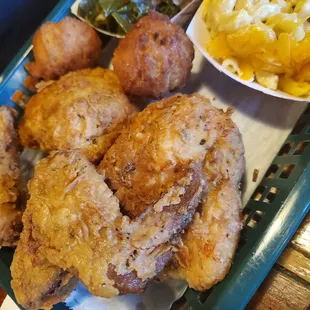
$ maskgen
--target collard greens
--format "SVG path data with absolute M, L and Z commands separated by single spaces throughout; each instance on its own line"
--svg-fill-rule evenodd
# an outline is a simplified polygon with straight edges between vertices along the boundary
M 79 15 L 84 18 L 91 24 L 98 28 L 115 34 L 124 35 L 130 30 L 132 24 L 135 24 L 139 19 L 150 11 L 155 10 L 164 14 L 171 18 L 177 14 L 180 10 L 178 6 L 174 4 L 172 0 L 118 0 L 82 0 L 79 5 L 78 12 Z

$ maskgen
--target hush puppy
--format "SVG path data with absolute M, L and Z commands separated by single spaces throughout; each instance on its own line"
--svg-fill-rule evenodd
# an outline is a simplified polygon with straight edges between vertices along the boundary
M 58 23 L 48 22 L 41 26 L 35 34 L 33 41 L 33 50 L 35 61 L 25 64 L 26 69 L 34 78 L 42 78 L 46 80 L 56 79 L 61 76 L 71 71 L 88 68 L 95 66 L 99 59 L 101 51 L 101 41 L 95 30 L 86 23 L 70 17 L 66 17 Z
M 165 93 L 180 89 L 185 83 L 190 74 L 194 53 L 193 44 L 179 25 L 170 22 L 168 17 L 154 11 L 142 18 L 133 26 L 131 31 L 126 36 L 119 44 L 115 51 L 112 63 L 115 71 L 125 91 L 132 95 L 157 98 L 162 97 Z

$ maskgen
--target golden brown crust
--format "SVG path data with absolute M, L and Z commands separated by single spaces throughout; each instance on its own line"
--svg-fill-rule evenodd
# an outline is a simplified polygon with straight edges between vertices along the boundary
M 18 303 L 23 306 L 23 308 L 31 310 L 44 309 L 50 309 L 55 304 L 64 300 L 74 288 L 77 283 L 77 279 L 67 272 L 57 267 L 50 264 L 40 252 L 40 243 L 34 238 L 32 226 L 32 216 L 30 210 L 26 210 L 23 216 L 23 222 L 24 226 L 23 231 L 12 261 L 11 270 L 12 278 L 11 285 Z
M 64 269 L 79 278 L 95 296 L 111 297 L 120 293 L 141 292 L 152 278 L 163 269 L 166 263 L 170 260 L 175 238 L 186 226 L 193 214 L 200 200 L 203 186 L 199 172 L 196 167 L 189 167 L 183 177 L 174 184 L 174 189 L 180 189 L 176 202 L 164 203 L 165 199 L 157 201 L 160 206 L 150 208 L 132 220 L 120 212 L 119 202 L 105 183 L 103 178 L 81 153 L 74 151 L 53 152 L 36 166 L 34 177 L 29 183 L 30 197 L 24 217 L 25 230 L 23 232 L 12 267 L 13 280 L 12 285 L 20 301 L 29 306 L 29 299 L 32 303 L 42 300 L 47 288 L 51 287 L 53 280 L 60 278 L 59 272 Z M 32 280 L 31 274 L 36 271 L 44 273 L 40 278 L 45 279 L 45 271 L 49 276 L 46 285 L 41 288 L 42 284 L 38 279 Z M 21 272 L 27 273 L 26 281 L 23 285 Z M 31 286 L 31 292 L 27 291 L 25 285 Z M 39 258 L 33 262 L 34 257 Z M 28 264 L 29 269 L 24 268 Z
M 134 118 L 131 124 L 108 151 L 99 167 L 120 201 L 124 211 L 132 217 L 144 210 L 155 200 L 167 191 L 184 170 L 178 169 L 193 162 L 199 166 L 207 185 L 198 213 L 182 238 L 183 242 L 175 256 L 173 266 L 166 272 L 172 277 L 186 279 L 190 286 L 198 290 L 206 289 L 222 279 L 229 270 L 238 243 L 241 227 L 241 198 L 238 188 L 241 177 L 244 171 L 244 150 L 241 136 L 238 129 L 231 119 L 231 111 L 224 112 L 212 106 L 208 100 L 200 95 L 195 94 L 190 96 L 182 95 L 177 95 L 152 104 Z
M 190 73 L 194 56 L 194 50 L 193 45 L 180 26 L 170 22 L 168 17 L 157 12 L 151 12 L 148 16 L 141 18 L 138 22 L 119 44 L 115 51 L 112 63 L 115 71 L 121 82 L 126 92 L 139 96 L 153 97 L 157 98 L 162 96 L 164 93 L 179 89 L 184 85 Z
M 106 154 L 98 169 L 103 172 L 107 181 L 124 206 L 124 211 L 133 216 L 145 209 L 169 190 L 174 183 L 183 176 L 185 167 L 195 162 L 201 165 L 208 149 L 214 146 L 214 136 L 218 134 L 222 123 L 226 121 L 225 113 L 221 112 L 210 104 L 209 100 L 199 95 L 195 94 L 190 96 L 182 95 L 176 95 L 151 104 L 134 118 L 129 126 L 116 141 Z M 217 122 L 211 120 L 217 118 Z
M 124 293 L 140 293 L 155 275 L 163 269 L 177 249 L 173 262 L 166 271 L 170 277 L 186 279 L 191 287 L 200 290 L 206 289 L 222 279 L 229 270 L 237 245 L 241 228 L 241 201 L 238 185 L 244 170 L 244 151 L 240 132 L 231 119 L 231 113 L 214 108 L 207 99 L 197 94 L 189 95 L 177 95 L 152 104 L 135 116 L 106 154 L 97 171 L 79 152 L 73 151 L 52 152 L 48 158 L 44 159 L 37 165 L 34 177 L 29 184 L 31 196 L 27 206 L 28 226 L 32 239 L 27 241 L 29 251 L 29 241 L 39 245 L 35 256 L 45 260 L 43 268 L 54 268 L 54 276 L 63 269 L 81 279 L 92 293 L 99 296 L 110 297 Z M 182 243 L 176 243 L 183 229 L 186 229 Z M 200 200 L 200 205 L 190 226 L 191 221 Z M 39 298 L 33 300 L 43 300 L 41 291 Z M 106 179 L 111 189 L 104 183 Z M 54 287 L 50 281 L 48 287 Z
M 87 24 L 71 17 L 67 17 L 57 23 L 49 22 L 42 25 L 35 34 L 33 41 L 33 49 L 35 61 L 29 63 L 25 66 L 31 75 L 37 78 L 42 78 L 46 80 L 56 79 L 61 76 L 69 72 L 95 66 L 100 58 L 101 48 L 101 41 L 95 30 Z
M 19 145 L 17 135 L 14 126 L 14 116 L 12 110 L 7 107 L 0 107 L 0 248 L 3 246 L 15 246 L 17 242 L 22 227 L 21 223 L 21 219 L 23 208 L 21 204 L 20 178 Z
M 203 163 L 203 174 L 209 188 L 209 192 L 205 194 L 199 207 L 200 212 L 196 213 L 193 221 L 182 237 L 183 243 L 176 254 L 172 263 L 165 271 L 171 278 L 179 278 L 187 280 L 190 287 L 199 290 L 204 290 L 208 289 L 223 279 L 228 272 L 232 263 L 238 244 L 240 233 L 242 228 L 241 211 L 242 206 L 241 195 L 239 189 L 239 184 L 245 168 L 244 148 L 241 135 L 238 129 L 231 120 L 229 110 L 221 120 L 217 117 L 213 117 L 210 122 L 220 124 L 217 134 L 214 138 L 214 146 L 208 150 Z
M 172 263 L 165 271 L 171 278 L 185 279 L 191 288 L 201 291 L 208 289 L 223 279 L 228 272 L 232 263 L 238 244 L 240 232 L 242 228 L 241 211 L 242 204 L 238 188 L 225 181 L 223 184 L 213 189 L 205 196 L 201 205 L 202 213 L 196 213 L 193 221 L 188 229 L 182 238 L 183 243 L 176 254 Z
M 94 162 L 100 160 L 105 153 L 119 135 L 122 129 L 130 120 L 132 116 L 136 111 L 135 107 L 131 104 L 123 92 L 118 79 L 112 71 L 100 68 L 88 69 L 69 73 L 45 88 L 40 92 L 33 96 L 26 106 L 24 115 L 20 123 L 20 127 L 19 131 L 22 145 L 25 147 L 31 147 L 38 148 L 44 151 L 59 150 L 78 149 L 84 153 L 90 161 Z

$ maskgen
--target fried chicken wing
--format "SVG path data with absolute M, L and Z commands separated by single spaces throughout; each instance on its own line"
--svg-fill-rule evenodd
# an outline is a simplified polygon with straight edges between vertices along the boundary
M 138 21 L 121 41 L 115 51 L 112 63 L 115 71 L 125 91 L 133 95 L 159 98 L 167 92 L 179 89 L 184 85 L 190 73 L 194 56 L 194 49 L 193 44 L 179 25 L 170 22 L 169 17 L 154 11 Z
M 12 280 L 11 284 L 18 302 L 23 308 L 31 310 L 44 309 L 50 309 L 55 304 L 59 302 L 64 301 L 77 284 L 77 278 L 65 271 L 49 263 L 45 257 L 40 252 L 40 243 L 34 237 L 32 227 L 32 215 L 30 210 L 26 210 L 23 216 L 23 231 L 14 255 L 11 267 Z
M 60 267 L 55 271 L 65 270 L 79 278 L 95 296 L 111 297 L 121 293 L 140 293 L 156 274 L 161 271 L 172 256 L 175 242 L 181 231 L 186 227 L 194 213 L 200 199 L 203 188 L 203 183 L 199 169 L 193 163 L 185 167 L 179 173 L 180 178 L 175 180 L 170 189 L 160 197 L 146 210 L 141 211 L 133 220 L 121 213 L 119 201 L 104 181 L 104 176 L 100 175 L 94 166 L 90 164 L 82 154 L 76 151 L 53 152 L 36 166 L 34 177 L 29 183 L 30 198 L 28 202 L 24 221 L 31 225 L 31 238 L 25 239 L 29 226 L 25 225 L 26 232 L 22 233 L 30 250 L 33 241 L 38 245 L 36 252 L 53 266 Z M 13 273 L 13 280 L 12 285 L 20 303 L 22 294 L 17 271 Z M 12 271 L 18 270 L 20 264 L 25 265 L 25 256 L 21 255 L 14 257 Z M 33 273 L 32 266 L 23 272 Z M 40 289 L 33 286 L 32 291 Z M 25 243 L 21 241 L 19 248 Z M 32 278 L 29 274 L 25 278 Z M 49 268 L 47 263 L 44 268 Z
M 182 238 L 183 242 L 175 256 L 173 262 L 167 270 L 168 275 L 173 278 L 186 279 L 190 287 L 199 290 L 204 290 L 208 289 L 225 277 L 229 270 L 238 244 L 240 232 L 242 228 L 241 212 L 242 204 L 239 188 L 239 184 L 244 171 L 244 150 L 242 140 L 239 131 L 227 115 L 223 125 L 223 130 L 221 134 L 217 139 L 216 148 L 207 153 L 203 166 L 203 173 L 209 187 L 209 192 L 203 196 L 200 208 L 202 212 L 196 213 L 193 221 L 185 233 Z
M 242 227 L 241 216 L 241 201 L 239 191 L 236 187 L 229 184 L 225 183 L 212 190 L 205 196 L 201 205 L 202 210 L 201 215 L 197 212 L 192 223 L 182 238 L 183 244 L 176 253 L 172 262 L 165 271 L 170 278 L 179 279 L 185 279 L 191 288 L 200 291 L 208 289 L 225 277 L 229 270 L 238 244 L 240 231 Z
M 49 22 L 42 25 L 35 34 L 33 41 L 33 50 L 35 61 L 24 65 L 32 76 L 46 80 L 56 79 L 61 76 L 69 72 L 92 67 L 96 65 L 100 57 L 101 49 L 101 41 L 95 30 L 88 24 L 71 17 L 67 17 L 57 23 Z
M 203 97 L 196 94 L 191 96 L 179 95 L 173 96 L 150 105 L 136 116 L 109 150 L 100 164 L 99 169 L 105 176 L 108 183 L 115 192 L 127 214 L 132 217 L 147 209 L 150 204 L 160 198 L 183 173 L 181 168 L 196 162 L 200 167 L 206 155 L 207 149 L 214 146 L 213 136 L 217 134 L 216 122 L 209 121 L 221 113 Z
M 20 172 L 19 145 L 17 135 L 14 126 L 14 117 L 12 111 L 7 107 L 0 107 L 0 248 L 3 246 L 15 246 L 18 239 L 22 227 L 21 223 L 21 219 L 23 208 L 21 203 Z
M 241 227 L 241 200 L 238 186 L 244 170 L 244 152 L 242 140 L 239 130 L 231 120 L 230 111 L 225 113 L 212 106 L 208 100 L 201 96 L 195 94 L 190 96 L 178 95 L 153 103 L 135 117 L 131 124 L 116 141 L 106 154 L 99 168 L 105 175 L 107 181 L 115 191 L 125 212 L 134 217 L 137 212 L 147 209 L 151 201 L 161 196 L 172 183 L 179 173 L 178 167 L 190 162 L 200 165 L 207 187 L 195 218 L 182 238 L 183 244 L 176 253 L 173 266 L 168 272 L 171 277 L 186 279 L 191 287 L 200 290 L 206 289 L 224 277 L 229 270 L 239 238 Z
M 135 114 L 136 110 L 124 94 L 117 78 L 112 71 L 99 68 L 95 69 L 87 69 L 69 73 L 45 88 L 40 92 L 33 96 L 30 101 L 26 106 L 24 115 L 21 121 L 19 131 L 22 145 L 25 147 L 31 147 L 38 148 L 44 151 L 59 150 L 78 149 L 84 153 L 90 161 L 96 162 L 101 159 L 103 155 L 113 143 L 120 133 L 123 127 L 129 122 L 131 117 Z

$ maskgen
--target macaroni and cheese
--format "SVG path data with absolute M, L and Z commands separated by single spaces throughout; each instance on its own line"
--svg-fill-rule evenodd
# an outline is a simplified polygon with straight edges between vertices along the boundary
M 310 24 L 308 20 L 310 16 L 310 0 L 204 0 L 204 5 L 203 17 L 211 35 L 211 39 L 207 43 L 207 49 L 211 56 L 220 61 L 223 67 L 238 75 L 242 79 L 250 81 L 254 80 L 263 86 L 275 90 L 279 89 L 292 95 L 301 97 L 309 95 L 310 89 Z

